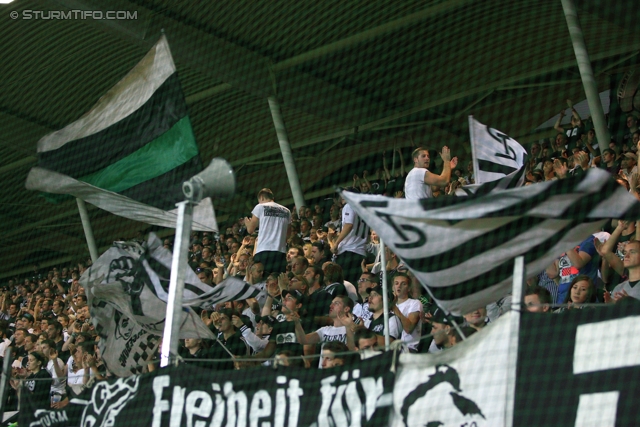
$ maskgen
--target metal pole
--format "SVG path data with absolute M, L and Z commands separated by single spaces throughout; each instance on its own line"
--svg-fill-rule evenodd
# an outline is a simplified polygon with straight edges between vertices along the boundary
M 80 216 L 91 258 L 94 264 L 98 258 L 98 252 L 89 217 L 87 208 L 85 202 L 81 198 L 76 198 L 78 208 Z
M 298 210 L 303 206 L 305 206 L 305 202 L 294 161 L 289 140 L 284 123 L 282 114 L 279 103 L 275 97 L 269 97 L 268 100 L 272 117 L 280 147 L 295 205 Z
M 188 263 L 188 251 L 189 247 L 193 213 L 193 203 L 188 201 L 184 201 L 176 204 L 178 207 L 178 214 L 176 226 L 176 239 L 173 254 L 165 324 L 161 353 L 161 368 L 169 365 L 171 355 L 177 355 L 178 347 L 179 334 L 182 317 L 182 304 L 186 270 Z
M 610 136 L 600 99 L 597 86 L 587 50 L 584 38 L 573 0 L 561 0 L 562 5 L 573 46 L 580 73 L 592 118 L 594 123 L 595 130 L 599 145 L 603 143 L 606 147 L 610 140 Z
M 516 373 L 517 363 L 519 332 L 520 318 L 525 280 L 525 265 L 523 256 L 519 256 L 515 258 L 513 274 L 512 295 L 512 309 L 509 313 L 510 317 L 510 325 L 507 370 L 507 385 L 505 417 L 505 427 L 513 427 L 513 421 L 515 401 Z
M 384 243 L 382 239 L 380 239 L 381 266 L 382 276 L 383 304 L 384 328 L 385 350 L 389 350 L 390 343 L 389 324 L 389 308 L 388 291 L 388 287 L 386 269 L 386 260 L 385 247 Z
M 8 347 L 5 352 L 3 363 L 2 372 L 0 379 L 0 414 L 4 414 L 5 405 L 7 397 L 7 392 L 11 371 L 10 367 L 11 357 L 11 347 Z

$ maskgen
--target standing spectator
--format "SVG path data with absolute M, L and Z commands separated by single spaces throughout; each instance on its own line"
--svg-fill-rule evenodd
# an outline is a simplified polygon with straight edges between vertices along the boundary
M 334 298 L 331 304 L 329 315 L 333 321 L 333 325 L 320 328 L 313 332 L 307 334 L 300 322 L 299 316 L 295 317 L 295 331 L 298 342 L 304 345 L 312 345 L 316 344 L 336 341 L 346 343 L 350 350 L 355 350 L 355 345 L 353 341 L 353 335 L 355 331 L 352 314 L 353 302 L 348 296 L 341 295 Z M 322 357 L 319 365 L 322 366 Z M 352 338 L 348 340 L 348 335 Z
M 583 123 L 580 116 L 573 106 L 572 100 L 567 99 L 567 103 L 572 112 L 571 123 L 571 127 L 566 130 L 560 125 L 560 123 L 565 115 L 565 110 L 561 110 L 559 117 L 554 126 L 554 128 L 560 133 L 566 135 L 566 147 L 562 147 L 571 153 L 580 140 L 583 132 Z
M 402 324 L 403 329 L 402 336 L 402 340 L 406 342 L 411 352 L 416 352 L 421 333 L 421 319 L 422 305 L 419 300 L 409 298 L 409 294 L 411 287 L 411 279 L 407 274 L 401 273 L 397 273 L 393 279 L 393 290 L 395 295 L 395 299 L 392 308 L 394 314 L 398 317 Z
M 623 137 L 623 142 L 628 146 L 637 145 L 633 143 L 633 136 L 638 130 L 638 121 L 637 117 L 633 114 L 629 114 L 626 119 L 627 131 Z
M 336 263 L 342 267 L 345 280 L 355 284 L 360 275 L 361 269 L 360 265 L 365 257 L 367 239 L 369 235 L 369 226 L 360 218 L 342 196 L 341 201 L 343 205 L 342 216 L 342 228 L 336 240 L 331 243 L 331 251 L 337 255 Z M 353 187 L 344 191 L 349 191 L 358 192 Z
M 541 313 L 550 313 L 551 311 L 552 298 L 550 292 L 546 289 L 537 285 L 527 287 L 524 299 L 524 306 L 528 312 Z
M 61 402 L 66 396 L 66 375 L 67 375 L 65 362 L 58 356 L 55 343 L 50 340 L 46 340 L 41 343 L 40 347 L 41 351 L 47 359 L 47 363 L 45 368 L 53 380 L 51 387 L 51 391 L 52 401 Z
M 271 190 L 267 188 L 263 188 L 258 194 L 258 204 L 253 209 L 251 218 L 246 218 L 244 222 L 248 233 L 251 234 L 260 226 L 260 232 L 254 258 L 256 262 L 261 262 L 264 266 L 265 271 L 269 273 L 276 272 L 284 272 L 286 269 L 286 246 L 287 236 L 291 219 L 291 212 L 285 207 L 274 202 L 274 196 Z
M 44 381 L 52 378 L 44 367 L 46 364 L 46 358 L 40 353 L 33 351 L 28 356 L 28 360 L 25 380 L 21 389 L 20 386 L 20 381 L 16 379 L 9 380 L 11 385 L 16 390 L 20 389 L 20 395 L 30 395 L 25 399 L 21 399 L 21 403 L 25 405 L 19 409 L 33 414 L 36 410 L 50 408 L 51 406 L 50 394 L 51 386 L 51 381 Z
M 458 161 L 457 157 L 451 158 L 450 149 L 445 145 L 440 154 L 443 161 L 443 171 L 439 176 L 429 171 L 430 162 L 429 151 L 424 148 L 418 148 L 413 152 L 412 156 L 414 163 L 414 167 L 407 175 L 404 188 L 405 198 L 413 200 L 433 197 L 431 189 L 431 185 L 444 186 L 449 183 L 451 176 L 451 172 L 456 166 Z

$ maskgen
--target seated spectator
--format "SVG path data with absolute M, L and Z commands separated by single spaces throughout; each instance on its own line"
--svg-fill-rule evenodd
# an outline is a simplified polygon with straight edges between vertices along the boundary
M 583 308 L 582 304 L 587 303 L 596 303 L 596 291 L 594 283 L 589 276 L 583 275 L 579 275 L 573 279 L 570 285 L 570 290 L 564 302 L 568 306 L 562 307 L 555 312 L 562 312 L 566 310 Z
M 349 352 L 349 350 L 345 344 L 337 341 L 327 343 L 323 346 L 321 359 L 322 361 L 321 369 L 328 369 L 353 363 L 354 359 L 354 354 Z
M 462 323 L 462 319 L 457 318 L 457 319 L 452 316 L 448 316 L 439 308 L 435 308 L 430 319 L 432 330 L 431 328 L 432 341 L 428 351 L 430 353 L 436 353 L 451 347 L 451 341 L 449 338 L 449 333 L 454 328 L 451 322 L 452 318 L 459 326 Z
M 460 333 L 456 328 L 451 328 L 448 334 L 449 342 L 449 347 L 452 347 L 460 343 L 465 339 L 467 339 L 472 335 L 478 331 L 477 329 L 469 326 L 460 326 Z M 464 336 L 464 339 L 460 334 L 461 331 Z
M 563 303 L 569 291 L 571 281 L 578 275 L 587 275 L 594 280 L 597 278 L 598 265 L 594 257 L 597 253 L 594 244 L 594 236 L 590 236 L 574 248 L 563 254 L 546 269 L 547 276 L 551 279 L 559 278 L 559 287 L 557 299 L 554 303 L 559 304 Z
M 278 352 L 275 356 L 274 361 L 275 365 L 279 366 L 304 368 L 305 364 L 303 360 L 300 356 L 296 356 L 292 351 L 287 350 L 283 350 Z
M 527 287 L 524 299 L 524 306 L 528 312 L 539 313 L 550 313 L 551 311 L 552 298 L 550 292 L 546 289 L 537 285 Z
M 487 315 L 487 311 L 485 307 L 481 307 L 464 315 L 464 319 L 469 326 L 479 331 L 486 326 L 489 322 Z

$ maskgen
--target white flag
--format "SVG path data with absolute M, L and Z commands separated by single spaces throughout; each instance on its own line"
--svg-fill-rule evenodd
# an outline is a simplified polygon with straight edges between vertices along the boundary
M 474 168 L 475 185 L 497 180 L 514 172 L 521 168 L 524 164 L 524 160 L 527 153 L 525 149 L 516 141 L 504 133 L 496 129 L 491 128 L 475 120 L 473 116 L 469 116 L 469 125 Z
M 601 227 L 610 218 L 640 218 L 640 203 L 611 178 L 610 174 L 600 169 L 590 169 L 585 175 L 527 186 L 465 197 L 442 197 L 433 199 L 409 200 L 353 193 L 344 191 L 342 195 L 356 212 L 401 260 L 442 307 L 457 314 L 463 314 L 504 297 L 511 289 L 514 257 L 524 255 L 527 273 L 532 276 L 542 271 L 559 255 L 578 244 Z

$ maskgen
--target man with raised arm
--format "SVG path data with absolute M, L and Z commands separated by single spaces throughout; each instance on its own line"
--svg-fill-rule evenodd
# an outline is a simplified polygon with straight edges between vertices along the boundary
M 431 189 L 431 185 L 441 186 L 444 187 L 449 183 L 451 176 L 451 172 L 456 166 L 458 161 L 457 157 L 452 158 L 448 147 L 444 146 L 440 155 L 443 161 L 443 170 L 441 174 L 437 175 L 429 171 L 430 162 L 429 151 L 421 147 L 417 148 L 412 154 L 414 165 L 413 169 L 409 172 L 406 178 L 404 188 L 405 198 L 413 200 L 433 197 Z
M 634 240 L 628 241 L 623 251 L 625 258 L 621 261 L 613 250 L 620 236 L 627 225 L 625 221 L 619 221 L 618 225 L 606 242 L 602 243 L 596 238 L 594 242 L 595 247 L 598 252 L 620 276 L 624 276 L 626 271 L 627 279 L 616 286 L 611 293 L 605 292 L 604 297 L 606 303 L 616 303 L 621 300 L 628 297 L 640 299 L 640 286 L 637 285 L 640 281 L 640 241 Z M 636 221 L 636 228 L 640 225 Z

